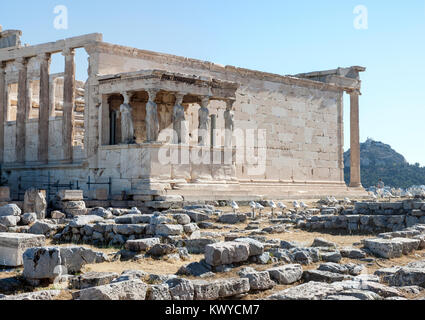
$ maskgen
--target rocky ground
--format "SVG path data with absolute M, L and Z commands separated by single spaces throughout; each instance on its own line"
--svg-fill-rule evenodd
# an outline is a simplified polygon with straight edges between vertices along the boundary
M 81 217 L 63 220 L 52 229 L 42 232 L 48 239 L 45 247 L 27 250 L 24 254 L 24 267 L 0 270 L 0 299 L 13 299 L 60 300 L 137 299 L 214 300 L 218 299 L 323 300 L 396 300 L 425 298 L 425 228 L 419 224 L 397 233 L 351 233 L 344 229 L 309 231 L 301 227 L 314 216 L 321 216 L 335 206 L 310 201 L 304 210 L 287 209 L 283 215 L 279 209 L 273 210 L 276 217 L 271 217 L 272 208 L 264 208 L 261 217 L 250 218 L 251 207 L 240 207 L 237 214 L 229 207 L 200 206 L 162 212 L 151 215 L 133 212 L 116 215 L 97 209 L 106 218 L 90 220 L 90 212 L 84 217 L 87 221 L 81 224 Z M 343 216 L 342 210 L 353 210 L 353 205 L 341 205 L 334 215 Z M 53 267 L 59 263 L 67 267 L 67 272 L 53 272 Z M 54 224 L 45 220 L 38 223 Z M 292 203 L 287 202 L 288 209 L 292 207 Z

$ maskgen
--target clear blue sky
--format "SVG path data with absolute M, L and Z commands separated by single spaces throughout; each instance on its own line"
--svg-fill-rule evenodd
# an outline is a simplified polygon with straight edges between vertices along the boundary
M 368 67 L 367 72 L 363 74 L 363 95 L 361 99 L 361 141 L 370 137 L 388 144 L 401 153 L 412 163 L 418 162 L 425 166 L 425 11 L 425 0 L 394 1 L 370 0 L 275 1 L 229 0 L 159 0 L 155 1 L 133 0 L 109 1 L 91 0 L 31 1 L 15 0 L 2 3 L 0 22 L 4 29 L 23 29 L 23 43 L 35 44 L 93 32 L 103 32 L 105 41 L 144 49 L 168 53 L 220 63 L 281 74 L 291 74 L 356 65 Z M 69 30 L 56 30 L 53 26 L 55 15 L 52 10 L 58 5 L 66 5 L 69 11 Z M 357 5 L 365 5 L 368 10 L 368 30 L 355 29 L 353 23 L 356 16 L 353 11 Z M 81 66 L 76 70 L 80 79 L 86 74 L 86 62 L 83 53 L 78 53 L 77 59 Z M 346 131 L 345 147 L 349 149 L 349 105 L 346 99 L 345 111 Z M 60 71 L 61 61 L 55 56 L 51 71 Z

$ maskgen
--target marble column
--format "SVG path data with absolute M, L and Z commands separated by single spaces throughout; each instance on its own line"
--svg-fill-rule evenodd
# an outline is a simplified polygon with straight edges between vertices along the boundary
M 16 119 L 16 142 L 15 146 L 16 154 L 16 161 L 19 163 L 25 163 L 26 134 L 26 114 L 27 102 L 29 91 L 27 77 L 27 60 L 23 58 L 16 59 L 18 70 L 18 97 Z
M 65 49 L 62 54 L 65 58 L 64 86 L 63 103 L 62 135 L 63 141 L 63 160 L 67 161 L 72 162 L 73 158 L 73 151 L 74 129 L 74 117 L 75 95 L 75 63 L 74 59 L 75 55 L 75 49 Z
M 7 106 L 7 88 L 5 76 L 6 76 L 5 69 L 6 66 L 4 62 L 0 62 L 0 163 L 4 163 L 4 131 L 5 117 Z
M 30 119 L 31 114 L 32 110 L 32 105 L 33 89 L 32 87 L 30 78 L 27 76 L 27 93 L 25 111 L 25 117 L 26 121 Z M 29 59 L 27 65 L 28 65 L 30 61 Z M 27 68 L 28 70 L 28 67 Z
M 160 90 L 154 89 L 147 90 L 149 98 L 146 107 L 146 120 L 145 118 L 146 126 L 146 139 L 148 143 L 155 142 L 158 140 L 159 130 L 158 109 L 155 101 L 158 91 Z
M 185 120 L 186 122 L 184 106 L 182 106 L 183 102 L 184 94 L 180 93 L 179 93 L 177 94 L 176 95 L 176 100 L 175 105 L 173 109 L 173 114 L 172 118 L 173 124 L 173 131 L 174 129 L 173 136 L 174 136 L 173 143 L 176 144 L 186 144 L 186 135 L 187 133 L 185 129 Z
M 350 97 L 350 124 L 351 158 L 351 162 L 350 166 L 351 174 L 350 187 L 354 188 L 358 188 L 362 187 L 361 183 L 360 154 L 360 143 L 359 120 L 359 99 L 360 91 L 349 91 Z
M 210 118 L 211 128 L 210 132 L 211 140 L 211 147 L 216 147 L 217 145 L 217 138 L 216 134 L 217 124 L 217 115 L 211 115 Z
M 111 115 L 109 103 L 109 95 L 102 95 L 101 112 L 100 128 L 101 132 L 99 134 L 101 137 L 101 145 L 109 145 L 115 143 L 115 139 L 111 139 L 111 121 L 110 119 Z
M 208 107 L 210 98 L 208 97 L 203 97 L 201 101 L 201 106 L 198 112 L 198 145 L 201 146 L 206 146 L 207 144 L 208 139 L 209 117 L 209 112 Z
M 234 130 L 234 117 L 233 106 L 235 101 L 233 100 L 230 100 L 226 101 L 226 111 L 224 112 L 225 126 L 225 147 L 229 148 L 232 147 L 233 134 Z
M 56 105 L 56 99 L 55 95 L 56 91 L 56 78 L 51 77 L 49 81 L 50 81 L 49 86 L 50 95 L 49 100 L 49 117 L 55 118 L 56 116 L 56 108 L 55 103 Z
M 49 118 L 50 96 L 50 62 L 51 58 L 50 54 L 44 54 L 39 56 L 40 62 L 40 81 L 39 104 L 39 110 L 38 133 L 38 161 L 44 163 L 48 162 L 49 131 Z

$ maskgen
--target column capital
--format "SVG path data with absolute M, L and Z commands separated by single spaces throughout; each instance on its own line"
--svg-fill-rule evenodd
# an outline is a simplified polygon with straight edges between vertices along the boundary
M 351 96 L 352 95 L 362 95 L 360 89 L 351 89 L 353 90 L 349 90 L 345 91 Z
M 51 53 L 43 53 L 38 55 L 37 54 L 37 59 L 41 62 L 50 62 L 51 58 Z
M 62 55 L 66 57 L 71 57 L 69 56 L 74 57 L 75 55 L 75 49 L 73 48 L 66 48 L 62 51 Z
M 206 108 L 208 107 L 211 97 L 209 96 L 202 96 L 201 99 L 201 107 Z
M 182 92 L 178 92 L 174 94 L 176 95 L 175 96 L 176 100 L 175 105 L 182 105 L 184 97 L 187 94 Z
M 149 100 L 149 101 L 154 102 L 158 93 L 161 90 L 157 89 L 151 88 L 153 89 L 148 89 L 146 90 L 148 94 Z
M 20 57 L 22 58 L 17 58 L 15 61 L 16 64 L 18 69 L 22 69 L 27 65 L 28 61 L 28 59 L 24 58 Z
M 228 99 L 230 100 L 226 100 L 226 110 L 230 110 L 229 111 L 233 110 L 233 106 L 236 101 L 237 100 L 232 100 Z
M 124 100 L 124 104 L 129 104 L 130 102 L 131 96 L 132 94 L 128 91 L 124 91 L 120 93 L 123 96 Z

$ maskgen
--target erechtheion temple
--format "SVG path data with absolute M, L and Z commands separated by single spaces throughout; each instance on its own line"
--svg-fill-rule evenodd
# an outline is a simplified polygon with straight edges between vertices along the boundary
M 19 197 L 23 190 L 33 187 L 44 189 L 46 179 L 80 188 L 90 197 L 89 189 L 95 189 L 94 184 L 109 183 L 109 196 L 118 198 L 124 194 L 138 200 L 163 199 L 167 196 L 180 196 L 185 199 L 224 200 L 262 199 L 309 198 L 327 195 L 364 195 L 360 179 L 359 117 L 360 73 L 366 70 L 361 67 L 340 68 L 333 70 L 283 76 L 126 47 L 103 42 L 101 34 L 92 34 L 31 46 L 23 46 L 20 42 L 21 30 L 7 30 L 0 33 L 0 159 L 3 179 L 10 186 L 13 199 Z M 344 182 L 343 144 L 344 140 L 343 115 L 343 93 L 351 96 L 351 184 L 347 187 Z M 75 50 L 83 48 L 88 56 L 88 79 L 84 82 L 76 80 Z M 63 73 L 50 74 L 51 55 L 60 53 L 65 61 Z

